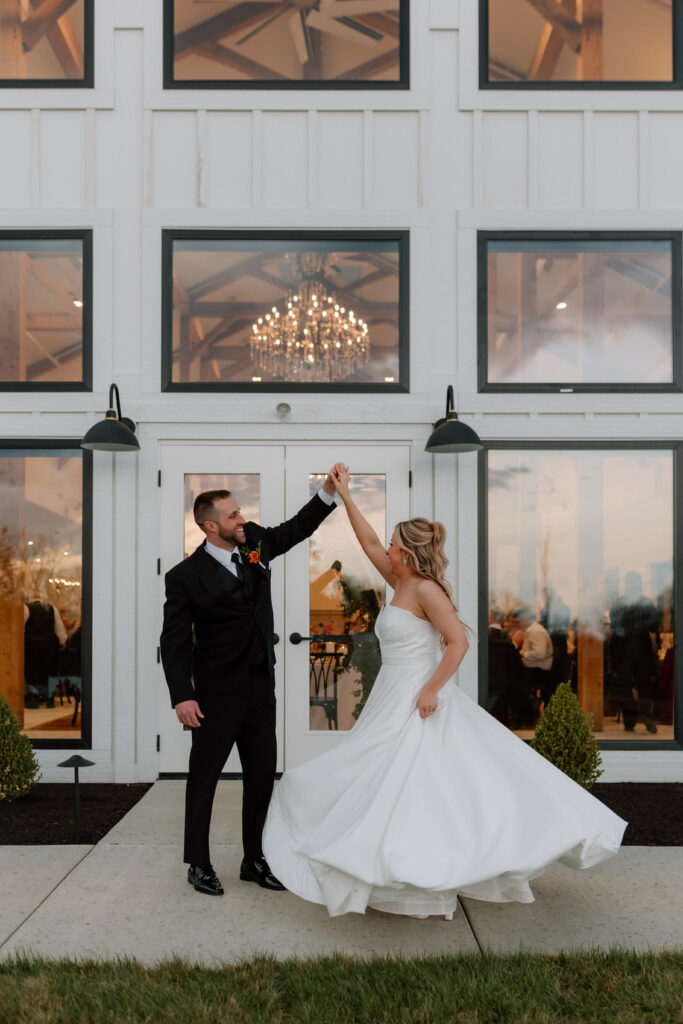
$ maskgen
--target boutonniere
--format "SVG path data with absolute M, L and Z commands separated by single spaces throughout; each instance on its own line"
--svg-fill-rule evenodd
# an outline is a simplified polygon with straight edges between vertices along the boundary
M 251 564 L 259 564 L 261 553 L 261 540 L 260 540 L 255 548 L 250 548 L 246 545 L 241 546 L 239 550 L 243 557 Z

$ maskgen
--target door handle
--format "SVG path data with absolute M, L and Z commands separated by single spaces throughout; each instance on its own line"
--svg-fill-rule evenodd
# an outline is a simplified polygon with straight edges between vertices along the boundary
M 279 644 L 280 639 L 279 634 L 275 633 L 273 635 L 273 644 L 274 646 L 278 644 Z
M 324 642 L 351 643 L 355 642 L 353 635 L 341 634 L 343 635 L 319 634 L 314 634 L 310 636 L 303 636 L 297 632 L 292 632 L 289 637 L 290 643 L 297 645 L 303 642 Z

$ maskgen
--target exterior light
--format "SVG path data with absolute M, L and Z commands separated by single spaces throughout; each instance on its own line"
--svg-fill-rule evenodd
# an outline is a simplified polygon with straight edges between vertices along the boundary
M 449 385 L 447 391 L 447 405 L 445 418 L 438 420 L 433 426 L 433 431 L 426 444 L 425 450 L 434 453 L 467 452 L 477 451 L 483 448 L 483 444 L 474 430 L 459 420 L 454 410 L 454 396 L 453 387 Z
M 109 394 L 109 407 L 106 413 L 106 418 L 93 426 L 87 432 L 80 446 L 85 449 L 105 451 L 138 451 L 140 447 L 135 434 L 135 424 L 132 420 L 122 417 L 119 392 L 116 384 L 111 384 Z M 116 400 L 116 410 L 114 406 L 114 396 Z
M 79 780 L 79 768 L 95 765 L 95 763 L 84 758 L 80 755 L 74 755 L 65 761 L 58 764 L 58 767 L 73 768 L 74 772 L 75 812 L 75 842 L 78 843 L 80 838 L 80 803 Z

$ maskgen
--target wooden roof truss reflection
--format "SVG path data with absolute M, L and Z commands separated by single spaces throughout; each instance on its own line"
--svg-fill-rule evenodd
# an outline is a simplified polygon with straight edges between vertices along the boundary
M 0 56 L 3 68 L 3 77 L 20 80 L 26 78 L 26 57 L 45 36 L 48 40 L 61 67 L 66 79 L 85 78 L 84 55 L 68 16 L 68 11 L 78 0 L 30 0 L 28 17 L 23 18 L 22 0 L 0 0 Z
M 603 41 L 603 0 L 529 0 L 525 1 L 546 20 L 526 75 L 497 61 L 491 61 L 491 73 L 494 81 L 551 81 L 563 47 L 567 47 L 578 56 L 577 80 L 599 81 L 603 79 L 604 46 Z
M 253 368 L 249 345 L 252 325 L 258 316 L 283 301 L 293 284 L 271 273 L 263 266 L 274 259 L 270 253 L 254 253 L 236 264 L 186 288 L 175 269 L 173 273 L 174 323 L 173 379 L 179 382 L 195 380 L 221 382 L 236 380 Z M 398 301 L 370 301 L 356 293 L 367 286 L 398 274 L 398 263 L 377 252 L 368 251 L 359 254 L 345 253 L 346 259 L 359 260 L 369 265 L 368 271 L 351 284 L 338 285 L 332 281 L 326 281 L 338 298 L 353 306 L 356 313 L 368 323 L 372 335 L 372 328 L 386 323 L 398 330 Z M 246 278 L 259 280 L 274 289 L 276 293 L 244 301 L 215 298 L 217 291 Z M 369 381 L 371 377 L 362 371 L 356 371 L 355 379 Z M 219 321 L 208 328 L 203 321 L 215 319 Z
M 554 258 L 549 253 L 545 258 L 540 250 L 533 253 L 520 253 L 518 258 L 517 307 L 514 313 L 499 311 L 497 307 L 496 259 L 489 261 L 488 280 L 489 308 L 494 311 L 492 326 L 495 336 L 497 374 L 505 378 L 522 380 L 524 372 L 524 361 L 548 343 L 549 338 L 572 339 L 566 345 L 567 361 L 573 363 L 588 331 L 585 321 L 590 320 L 590 331 L 595 332 L 602 323 L 604 344 L 616 341 L 616 334 L 602 322 L 605 315 L 605 270 L 610 270 L 649 290 L 670 299 L 672 284 L 671 263 L 664 269 L 642 259 L 639 254 L 623 254 L 609 258 L 592 266 L 589 274 L 584 269 L 584 252 L 573 253 L 573 266 L 541 304 L 538 297 L 540 276 L 552 269 Z M 576 322 L 577 335 L 572 340 L 573 329 L 566 325 L 558 325 L 556 315 L 558 304 L 579 300 L 579 315 Z M 670 320 L 670 307 L 661 314 Z M 614 323 L 615 315 L 613 310 L 609 320 Z
M 56 253 L 37 250 L 29 250 L 24 252 L 2 253 L 2 272 L 0 276 L 0 380 L 12 382 L 36 382 L 49 373 L 52 380 L 74 381 L 69 364 L 83 358 L 83 325 L 82 308 L 74 307 L 74 299 L 80 299 L 82 290 L 82 257 L 75 252 Z M 60 260 L 69 280 L 73 275 L 73 283 L 62 286 L 43 267 L 44 260 Z M 43 298 L 40 305 L 50 307 L 41 310 L 37 299 L 29 297 L 36 285 Z M 29 363 L 27 357 L 28 341 L 36 357 Z M 50 344 L 50 337 L 58 339 L 56 344 Z
M 288 76 L 240 52 L 239 47 L 276 21 L 283 22 L 283 41 L 290 39 L 302 69 L 302 79 L 320 80 L 322 76 L 321 63 L 325 35 L 330 35 L 371 50 L 386 37 L 398 40 L 400 35 L 399 0 L 259 0 L 245 0 L 175 35 L 174 62 L 193 53 L 255 80 L 289 80 Z M 399 45 L 333 76 L 324 76 L 328 80 L 371 80 L 377 75 L 399 65 Z

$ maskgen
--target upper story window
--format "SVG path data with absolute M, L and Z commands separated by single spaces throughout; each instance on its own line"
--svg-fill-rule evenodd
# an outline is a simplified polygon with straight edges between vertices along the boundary
M 482 88 L 664 88 L 681 87 L 681 68 L 675 52 L 680 9 L 673 0 L 508 0 L 480 0 L 480 75 Z
M 679 233 L 481 232 L 479 238 L 479 388 L 483 391 L 676 391 L 681 389 L 680 346 L 681 273 L 681 237 Z
M 163 325 L 162 386 L 165 391 L 237 390 L 406 391 L 408 387 L 408 323 L 407 310 L 408 238 L 406 232 L 243 232 L 168 231 L 163 235 Z
M 89 390 L 91 386 L 91 231 L 0 231 L 0 390 Z
M 93 0 L 4 0 L 0 7 L 0 87 L 93 87 Z
M 165 0 L 165 33 L 164 88 L 385 88 L 408 87 L 408 0 L 232 0 Z

